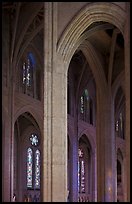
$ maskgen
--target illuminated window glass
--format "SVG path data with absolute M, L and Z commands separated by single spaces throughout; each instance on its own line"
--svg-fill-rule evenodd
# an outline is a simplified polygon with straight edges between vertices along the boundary
M 83 157 L 83 153 L 82 149 L 79 148 L 78 151 L 78 155 L 79 157 Z
M 30 60 L 30 64 L 32 65 L 33 69 L 36 64 L 36 61 L 34 56 L 30 51 L 28 54 L 28 59 Z
M 119 129 L 119 121 L 117 119 L 116 124 L 116 131 L 120 130 Z
M 125 139 L 124 136 L 124 120 L 122 112 L 120 112 L 118 119 L 116 122 L 115 126 L 116 124 L 116 127 L 115 127 L 117 134 L 117 136 L 123 139 Z
M 29 139 L 31 142 L 30 146 L 31 146 L 32 144 L 32 148 L 30 147 L 27 150 L 27 176 L 26 174 L 27 180 L 27 188 L 30 189 L 40 189 L 40 151 L 37 146 L 38 144 L 38 136 L 35 134 L 31 134 L 31 137 L 30 135 Z
M 40 64 L 36 61 L 36 57 L 35 56 L 32 52 L 28 52 L 26 56 L 24 56 L 21 62 L 20 73 L 19 79 L 20 87 L 20 91 L 23 91 L 21 92 L 28 95 L 39 100 L 41 99 L 41 80 L 42 78 Z
M 33 166 L 33 152 L 31 148 L 28 148 L 27 151 L 27 187 L 32 188 L 32 183 L 33 169 L 32 170 Z
M 27 64 L 25 61 L 23 64 L 23 85 L 28 87 L 31 86 L 31 70 L 30 63 L 29 58 Z
M 85 165 L 84 167 L 85 163 L 84 165 L 84 160 L 81 160 L 81 192 L 84 193 L 85 193 Z
M 26 84 L 26 65 L 24 61 L 23 66 L 23 84 Z
M 38 150 L 36 150 L 35 155 L 35 188 L 40 188 L 40 151 Z
M 82 95 L 80 99 L 81 105 L 80 110 L 82 115 L 84 112 L 84 99 Z
M 83 158 L 84 154 L 82 149 L 79 148 L 78 153 L 79 158 L 78 165 L 78 192 L 81 193 L 85 193 L 85 163 Z
M 30 60 L 28 58 L 27 67 L 27 71 L 26 80 L 26 84 L 27 86 L 31 86 L 31 67 Z
M 89 100 L 89 96 L 88 91 L 86 88 L 84 91 L 85 97 L 87 101 Z
M 90 97 L 87 89 L 84 89 L 84 90 L 80 98 L 80 118 L 85 121 L 91 124 L 93 123 L 92 118 L 92 101 Z
M 28 55 L 24 62 L 22 67 L 23 71 L 23 85 L 28 86 L 26 87 L 31 87 L 29 86 L 33 85 L 33 71 L 36 61 L 35 63 L 35 59 L 32 53 L 28 53 Z
M 89 90 L 85 89 L 80 99 L 81 105 L 80 109 L 81 108 L 80 110 L 82 114 L 87 111 L 87 110 L 89 103 L 89 96 L 88 91 Z
M 33 146 L 37 146 L 39 141 L 38 138 L 38 136 L 34 134 L 32 134 L 30 138 L 31 143 Z
M 80 162 L 78 160 L 78 193 L 80 190 Z

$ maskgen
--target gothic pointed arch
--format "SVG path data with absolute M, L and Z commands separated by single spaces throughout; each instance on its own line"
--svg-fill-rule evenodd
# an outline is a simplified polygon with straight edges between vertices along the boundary
M 95 2 L 97 3 L 92 3 L 85 6 L 75 17 L 64 32 L 59 40 L 58 45 L 58 52 L 63 55 L 64 61 L 68 61 L 66 60 L 67 56 L 65 55 L 69 55 L 68 49 L 70 51 L 74 45 L 77 41 L 78 37 L 85 31 L 85 29 L 89 27 L 92 23 L 101 21 L 108 22 L 111 24 L 112 24 L 119 28 L 123 35 L 124 31 L 125 15 L 125 11 L 120 7 L 117 5 L 110 2 Z M 83 25 L 82 23 L 83 21 Z M 71 45 L 72 43 L 72 47 Z
M 14 169 L 13 174 L 14 180 L 13 191 L 16 196 L 16 199 L 19 203 L 19 201 L 24 202 L 33 202 L 35 198 L 38 201 L 42 200 L 41 199 L 41 189 L 42 185 L 41 181 L 42 173 L 42 167 L 41 163 L 42 157 L 42 146 L 41 148 L 42 143 L 41 132 L 39 126 L 36 121 L 33 117 L 29 112 L 25 112 L 16 119 L 14 127 L 14 148 L 13 163 Z
M 93 180 L 92 173 L 93 166 L 92 163 L 92 152 L 91 145 L 86 135 L 82 135 L 79 139 L 78 156 L 78 191 L 79 195 L 78 200 L 80 202 L 89 202 L 93 200 L 92 189 L 92 182 L 93 184 L 92 178 Z
M 78 15 L 76 15 L 67 27 L 60 38 L 58 42 L 57 50 L 58 54 L 58 55 L 62 57 L 63 61 L 66 65 L 67 69 L 71 59 L 73 55 L 78 48 L 84 40 L 84 38 L 81 38 L 88 27 L 90 32 L 91 30 L 92 24 L 94 24 L 100 22 L 107 22 L 117 27 L 123 35 L 124 31 L 125 15 L 125 11 L 117 5 L 110 2 L 95 2 L 97 3 L 92 3 L 87 5 L 79 11 Z M 100 87 L 100 82 L 98 85 L 98 81 L 102 82 L 103 83 L 100 89 L 105 89 L 106 92 L 107 88 L 104 81 L 104 76 L 103 78 L 101 73 L 100 75 L 100 68 L 98 68 L 98 67 L 94 69 L 94 66 L 92 66 L 93 76 L 99 76 L 95 78 L 98 87 Z M 94 62 L 96 67 L 96 63 L 96 62 L 92 61 Z M 65 72 L 66 71 L 67 73 L 67 70 L 63 71 Z

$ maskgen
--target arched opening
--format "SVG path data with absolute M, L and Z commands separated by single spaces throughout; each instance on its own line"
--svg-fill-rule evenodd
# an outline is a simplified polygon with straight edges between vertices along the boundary
M 91 131 L 95 131 L 96 121 L 96 116 L 95 118 L 96 110 L 96 95 L 95 82 L 89 65 L 82 51 L 78 49 L 73 56 L 70 63 L 68 71 L 68 88 L 67 86 L 68 93 L 67 102 L 68 124 L 68 131 L 69 131 L 72 126 L 72 135 L 70 132 L 67 133 L 71 138 L 72 142 L 69 147 L 72 149 L 68 158 L 71 158 L 69 166 L 71 172 L 69 176 L 70 180 L 68 180 L 69 189 L 68 189 L 70 197 L 69 196 L 70 202 L 79 201 L 80 203 L 83 199 L 84 202 L 89 201 L 95 200 L 95 195 L 91 191 L 90 187 L 93 179 L 90 179 L 90 165 L 86 165 L 92 161 L 90 157 L 90 145 L 88 146 L 89 143 L 86 140 L 85 136 L 82 136 L 79 143 L 79 137 L 82 131 L 87 130 Z M 85 184 L 80 183 L 84 177 L 79 177 L 73 178 L 73 173 L 74 176 L 78 174 L 82 175 L 83 170 L 81 169 L 85 169 L 85 180 L 90 182 L 83 183 Z M 86 147 L 83 143 L 83 150 L 85 154 L 84 158 L 78 157 L 78 153 L 81 151 L 82 141 L 87 143 Z M 85 161 L 86 167 L 83 166 Z M 75 164 L 77 160 L 78 165 Z M 84 190 L 82 186 L 82 185 L 84 185 Z M 69 138 L 68 143 L 69 145 Z M 69 175 L 69 168 L 68 173 Z M 95 139 L 95 134 L 94 137 Z M 76 185 L 76 190 L 75 188 Z
M 98 192 L 98 202 L 115 201 L 115 179 L 116 171 L 115 136 L 114 132 L 115 122 L 111 116 L 114 112 L 112 108 L 113 102 L 111 95 L 113 95 L 106 92 L 111 92 L 111 86 L 118 77 L 123 67 L 122 61 L 124 61 L 122 42 L 117 40 L 122 38 L 121 33 L 125 36 L 125 74 L 125 84 L 124 82 L 126 101 L 126 131 L 125 136 L 122 141 L 126 138 L 126 154 L 123 158 L 127 170 L 125 180 L 125 200 L 129 200 L 130 189 L 129 184 L 130 173 L 129 166 L 130 153 L 129 143 L 130 135 L 129 128 L 130 124 L 129 115 L 130 110 L 129 95 L 129 43 L 129 3 L 113 2 L 82 2 L 75 4 L 72 2 L 67 3 L 47 2 L 40 4 L 23 2 L 25 3 L 3 3 L 3 8 L 6 9 L 3 20 L 4 29 L 3 36 L 4 59 L 2 64 L 2 68 L 4 89 L 2 89 L 4 96 L 3 104 L 9 115 L 9 123 L 4 127 L 7 131 L 3 131 L 6 137 L 4 151 L 4 173 L 4 201 L 12 201 L 12 197 L 13 185 L 19 186 L 17 198 L 23 200 L 22 188 L 26 186 L 29 188 L 35 183 L 32 178 L 34 162 L 33 155 L 38 140 L 39 132 L 33 120 L 22 135 L 16 120 L 14 128 L 14 119 L 15 113 L 23 107 L 27 110 L 30 105 L 32 110 L 36 108 L 42 124 L 42 131 L 44 155 L 43 162 L 44 169 L 43 173 L 44 177 L 43 196 L 44 201 L 66 201 L 67 175 L 67 155 L 66 149 L 67 147 L 67 135 L 74 138 L 70 144 L 72 156 L 72 174 L 71 201 L 78 201 L 77 169 L 79 138 L 83 134 L 86 127 L 89 133 L 88 138 L 92 137 L 97 143 L 97 156 L 98 166 L 97 170 L 98 184 L 96 189 L 93 185 L 93 190 Z M 40 55 L 44 62 L 41 67 L 45 74 L 40 87 L 45 89 L 42 91 L 44 97 L 36 91 L 37 95 L 33 100 L 33 96 L 35 92 L 30 90 L 30 81 L 28 77 L 30 75 L 29 66 L 33 64 L 32 60 L 27 63 L 27 70 L 23 62 L 23 85 L 27 85 L 28 90 L 27 93 L 30 97 L 23 94 L 16 94 L 17 84 L 15 84 L 17 76 L 16 72 L 26 49 L 30 43 L 39 50 Z M 77 79 L 82 75 L 77 70 L 78 74 L 75 73 L 74 84 L 70 78 L 71 85 L 68 89 L 68 118 L 66 110 L 67 71 L 70 63 L 79 54 L 86 61 L 86 66 L 91 68 L 96 83 L 90 81 L 86 85 L 84 79 L 87 79 L 89 74 L 84 70 L 86 77 L 82 77 L 82 81 Z M 23 171 L 18 164 L 25 166 L 25 186 L 23 185 L 21 176 Z M 12 154 L 14 146 L 22 159 L 20 163 L 15 157 L 16 153 Z M 123 126 L 123 113 L 120 113 L 118 118 L 121 130 Z M 73 130 L 73 134 L 67 133 L 67 118 Z M 15 128 L 15 134 L 23 138 L 20 142 L 16 140 L 16 144 L 14 144 L 14 130 Z M 35 39 L 36 46 L 32 40 L 39 31 L 42 30 L 39 40 Z M 20 178 L 20 186 L 12 179 L 12 175 Z M 82 181 L 82 191 L 89 189 L 89 185 L 87 186 Z M 91 90 L 95 90 L 96 99 L 91 93 L 90 88 L 92 85 L 97 88 L 91 88 Z M 26 135 L 31 135 L 28 145 L 26 147 Z M 13 167 L 18 170 L 18 175 L 12 172 Z M 75 68 L 82 65 L 78 59 Z M 27 159 L 27 166 L 23 163 L 23 157 Z M 35 100 L 39 98 L 43 99 L 40 104 Z M 22 124 L 21 118 L 18 118 L 18 124 Z M 39 161 L 39 153 L 37 153 L 36 160 Z M 83 169 L 84 165 L 81 159 L 80 161 Z M 95 201 L 95 196 L 92 196 L 92 201 Z M 36 87 L 39 87 L 39 79 Z M 70 15 L 66 15 L 68 10 Z M 33 133 L 29 127 L 33 128 Z M 22 150 L 26 152 L 24 156 Z M 15 158 L 17 164 L 14 165 Z M 22 141 L 23 146 L 19 145 Z M 80 70 L 83 71 L 83 65 Z M 92 172 L 94 176 L 97 173 Z M 9 147 L 8 151 L 5 150 Z
M 103 128 L 103 122 L 99 113 L 101 114 L 101 112 L 98 112 L 98 117 L 96 114 L 96 109 L 103 109 L 103 99 L 107 100 L 108 96 L 113 100 L 111 93 L 112 86 L 121 72 L 124 70 L 124 41 L 123 36 L 121 32 L 116 26 L 106 22 L 98 21 L 90 25 L 81 35 L 78 42 L 76 42 L 77 48 L 74 52 L 69 65 L 68 72 L 68 83 L 67 88 L 68 92 L 67 94 L 68 120 L 74 120 L 74 127 L 73 125 L 74 133 L 78 137 L 79 132 L 83 126 L 87 125 L 86 129 L 93 128 L 98 128 L 99 132 L 100 127 L 99 123 Z M 113 160 L 115 152 L 112 151 L 113 145 L 117 142 L 114 138 L 114 133 L 113 131 L 114 127 L 112 121 L 111 124 L 107 124 L 107 131 L 110 130 L 112 136 L 111 143 L 108 147 L 107 154 L 108 159 L 110 154 Z M 110 164 L 106 165 L 102 156 L 102 163 L 107 166 L 103 168 L 110 169 L 113 175 L 116 167 L 112 167 L 112 159 Z M 105 149 L 100 147 L 105 145 L 102 137 L 105 137 L 100 133 L 102 135 L 98 135 L 98 139 L 102 140 L 102 144 L 98 146 L 100 152 L 100 156 Z M 115 199 L 114 190 L 112 195 L 104 195 L 104 200 L 111 199 Z M 91 201 L 96 201 L 95 195 L 90 197 Z M 117 188 L 113 181 L 111 184 L 113 188 Z M 100 98 L 100 103 L 96 97 L 96 92 Z M 102 172 L 100 164 L 98 160 L 98 167 Z M 102 174 L 107 181 L 107 176 Z M 95 141 L 97 139 L 95 133 L 94 137 Z M 115 116 L 110 114 L 111 115 L 107 117 L 113 117 Z M 112 112 L 114 107 L 112 107 L 111 112 Z M 123 120 L 121 117 L 124 113 L 119 117 Z M 94 189 L 95 192 L 98 189 Z M 103 187 L 106 188 L 106 186 Z M 103 200 L 103 198 L 100 199 Z
M 37 123 L 33 117 L 29 112 L 25 112 L 24 114 L 20 115 L 17 119 L 15 123 L 14 130 L 14 160 L 13 183 L 14 183 L 13 187 L 13 191 L 16 198 L 16 201 L 21 202 L 37 202 L 41 201 L 41 176 L 42 168 L 41 159 L 42 161 L 41 135 L 39 127 Z

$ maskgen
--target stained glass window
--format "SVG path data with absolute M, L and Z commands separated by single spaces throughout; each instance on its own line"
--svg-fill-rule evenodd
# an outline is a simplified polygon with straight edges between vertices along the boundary
M 21 62 L 20 73 L 20 89 L 22 92 L 23 93 L 28 95 L 39 100 L 41 99 L 41 78 L 42 80 L 41 69 L 40 65 L 37 61 L 37 59 L 34 54 L 35 53 L 29 52 L 28 52 L 26 56 L 24 56 Z
M 32 134 L 30 138 L 31 143 L 33 146 L 37 146 L 39 141 L 38 138 L 38 136 L 34 134 Z
M 30 60 L 30 64 L 31 62 L 33 69 L 36 63 L 36 61 L 34 56 L 30 51 L 28 54 L 28 59 Z
M 80 110 L 83 115 L 84 111 L 84 98 L 85 97 L 81 96 L 80 101 L 81 101 L 81 105 Z
M 82 114 L 87 111 L 87 109 L 86 111 L 88 104 L 89 106 L 89 96 L 88 91 L 89 90 L 85 89 L 80 99 L 81 105 L 80 109 L 81 108 L 80 110 Z
M 88 91 L 89 90 L 85 89 L 84 92 L 87 102 L 89 100 L 89 96 Z
M 92 101 L 90 97 L 87 89 L 84 89 L 84 90 L 81 96 L 80 97 L 80 118 L 85 121 L 90 123 L 91 124 L 93 123 L 92 118 Z
M 116 131 L 120 130 L 119 129 L 119 121 L 117 119 L 116 124 Z
M 79 157 L 83 157 L 83 153 L 82 149 L 79 148 L 78 151 L 78 155 Z
M 26 84 L 26 65 L 24 61 L 23 66 L 23 84 Z
M 30 60 L 28 58 L 27 67 L 27 71 L 26 80 L 26 84 L 27 86 L 31 86 L 31 67 Z
M 40 151 L 37 149 L 35 153 L 35 188 L 40 188 Z
M 84 160 L 81 160 L 81 192 L 84 193 L 85 191 L 85 171 L 84 164 Z
M 78 192 L 81 193 L 85 193 L 85 165 L 83 157 L 84 155 L 83 150 L 79 148 L 78 151 L 79 160 L 78 163 Z
M 27 86 L 27 87 L 31 86 L 31 73 L 30 62 L 28 58 L 27 64 L 25 61 L 23 64 L 23 85 Z
M 27 187 L 32 188 L 32 182 L 33 168 L 32 170 L 33 166 L 33 152 L 31 148 L 28 148 L 27 151 Z
M 33 81 L 33 69 L 35 64 L 35 60 L 33 55 L 32 53 L 28 53 L 27 59 L 25 59 L 25 60 L 22 67 L 23 71 L 23 85 L 28 86 L 26 87 L 30 87 L 32 85 Z
M 31 146 L 32 144 L 32 148 L 30 147 L 27 150 L 27 188 L 36 189 L 40 189 L 40 151 L 37 146 L 38 146 L 38 142 L 39 140 L 37 135 L 35 134 L 31 134 L 30 138 L 29 136 L 29 141 L 31 141 L 31 142 L 30 146 Z
M 116 125 L 115 129 L 117 133 L 117 136 L 123 139 L 125 139 L 124 136 L 124 121 L 123 114 L 124 113 L 120 112 L 118 118 L 118 120 L 116 122 L 115 127 Z

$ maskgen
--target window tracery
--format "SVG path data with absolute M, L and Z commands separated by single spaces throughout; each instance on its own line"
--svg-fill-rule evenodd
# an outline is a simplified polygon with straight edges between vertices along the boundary
M 31 134 L 30 138 L 29 139 L 31 142 L 32 147 L 28 147 L 27 152 L 27 188 L 30 189 L 40 189 L 40 151 L 37 146 L 38 146 L 39 142 L 38 144 L 39 139 L 38 141 L 38 136 L 35 134 Z
M 124 119 L 123 112 L 120 112 L 117 120 L 116 121 L 115 128 L 117 136 L 123 139 L 125 139 L 124 132 Z
M 78 192 L 81 193 L 85 193 L 85 166 L 84 157 L 84 153 L 82 149 L 80 147 L 78 150 L 79 161 L 78 159 Z
M 32 52 L 28 52 L 25 57 L 24 56 L 22 62 L 21 67 L 20 78 L 21 78 L 20 82 L 22 91 L 23 93 L 28 95 L 32 97 L 40 100 L 41 96 L 40 85 L 40 81 L 41 77 L 39 67 L 38 69 L 38 64 L 34 55 Z
M 80 97 L 80 115 L 81 119 L 91 124 L 93 124 L 92 117 L 92 101 L 90 97 L 87 89 L 84 89 L 83 93 Z

